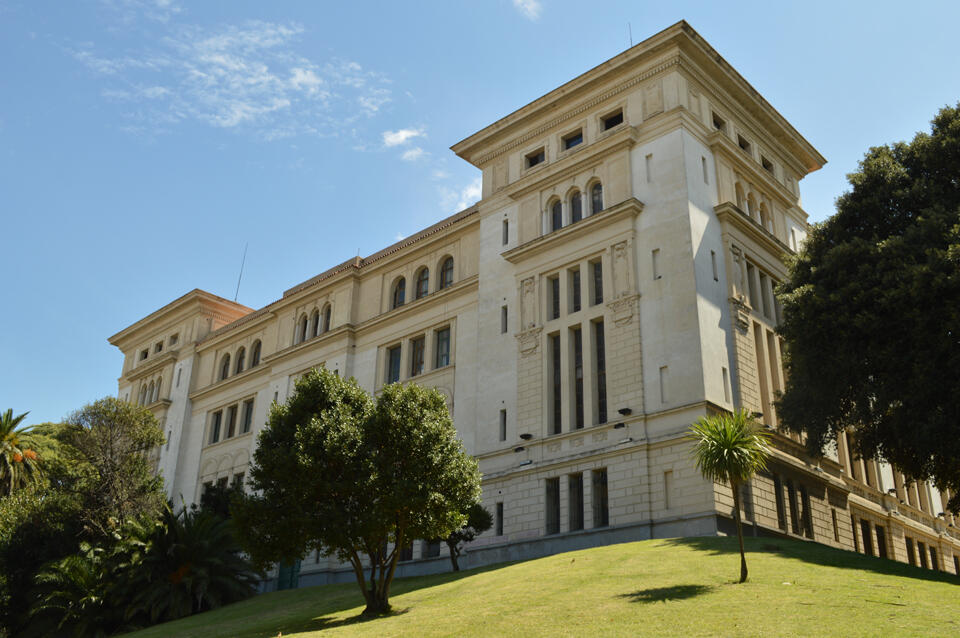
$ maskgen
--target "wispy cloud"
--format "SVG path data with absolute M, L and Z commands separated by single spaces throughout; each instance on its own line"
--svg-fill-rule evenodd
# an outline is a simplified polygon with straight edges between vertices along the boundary
M 513 0 L 514 7 L 525 17 L 535 22 L 539 17 L 542 10 L 542 3 L 538 0 Z
M 191 119 L 219 128 L 250 130 L 268 140 L 300 134 L 338 134 L 360 118 L 371 117 L 392 101 L 389 79 L 352 61 L 333 58 L 319 63 L 296 52 L 296 44 L 305 31 L 299 24 L 253 21 L 216 29 L 188 26 L 173 27 L 153 45 L 140 50 L 126 50 L 120 53 L 101 52 L 90 43 L 69 49 L 73 57 L 99 76 L 107 85 L 101 92 L 107 97 L 137 104 L 129 111 L 127 127 L 131 130 L 161 130 Z M 174 4 L 156 0 L 140 3 L 160 7 Z
M 416 129 L 408 128 L 395 131 L 384 131 L 382 135 L 384 146 L 388 147 L 392 147 L 400 145 L 416 137 L 424 136 L 424 129 Z
M 447 212 L 454 213 L 464 209 L 481 199 L 482 191 L 482 178 L 478 176 L 466 185 L 459 189 L 455 189 L 447 187 L 440 187 L 439 191 L 441 199 L 441 206 Z
M 422 148 L 418 147 L 414 147 L 405 151 L 401 156 L 401 159 L 405 161 L 415 161 L 421 158 L 427 154 Z

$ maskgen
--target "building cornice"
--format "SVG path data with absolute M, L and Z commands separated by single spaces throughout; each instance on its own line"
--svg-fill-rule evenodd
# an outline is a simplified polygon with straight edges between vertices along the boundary
M 141 378 L 150 376 L 158 372 L 167 365 L 174 363 L 179 359 L 178 350 L 171 350 L 159 355 L 155 355 L 140 365 L 138 365 L 124 374 L 121 378 L 126 381 L 131 382 Z
M 723 157 L 752 182 L 762 185 L 763 189 L 788 210 L 793 209 L 800 210 L 803 217 L 802 221 L 806 223 L 806 213 L 800 209 L 796 197 L 788 188 L 778 181 L 742 150 L 727 136 L 720 131 L 714 130 L 707 138 L 708 147 L 715 153 Z
M 737 229 L 743 234 L 760 245 L 771 254 L 779 256 L 782 265 L 785 255 L 790 255 L 794 252 L 759 223 L 731 202 L 725 202 L 713 207 L 718 219 L 723 224 L 728 224 Z
M 562 244 L 567 239 L 573 235 L 590 231 L 594 231 L 626 218 L 638 216 L 643 210 L 644 204 L 635 198 L 630 198 L 622 202 L 555 231 L 545 234 L 509 250 L 502 252 L 501 256 L 508 261 L 515 264 Z

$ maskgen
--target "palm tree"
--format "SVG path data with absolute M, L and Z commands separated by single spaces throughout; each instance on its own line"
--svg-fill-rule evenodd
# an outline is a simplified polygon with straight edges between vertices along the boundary
M 37 482 L 41 476 L 39 456 L 34 449 L 35 445 L 29 428 L 18 430 L 16 429 L 28 413 L 14 417 L 12 409 L 8 409 L 5 413 L 0 414 L 0 494 L 9 495 L 15 490 L 23 487 L 32 482 Z
M 705 478 L 715 482 L 725 482 L 730 484 L 733 494 L 735 517 L 741 560 L 740 583 L 746 582 L 748 573 L 744 552 L 740 505 L 740 486 L 749 480 L 757 472 L 766 469 L 766 460 L 769 454 L 769 435 L 761 429 L 746 410 L 742 409 L 732 414 L 724 413 L 702 418 L 690 427 L 695 445 L 693 452 L 697 467 Z

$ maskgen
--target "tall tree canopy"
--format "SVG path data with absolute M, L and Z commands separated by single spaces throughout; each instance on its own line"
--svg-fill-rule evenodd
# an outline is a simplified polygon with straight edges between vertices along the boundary
M 784 424 L 793 431 L 806 431 L 811 451 L 819 452 L 845 428 L 854 428 L 856 449 L 862 456 L 884 458 L 913 479 L 930 479 L 955 493 L 949 506 L 955 512 L 960 506 L 960 106 L 942 109 L 933 120 L 931 134 L 919 133 L 911 142 L 871 148 L 849 179 L 852 189 L 837 200 L 837 214 L 813 228 L 804 247 L 791 263 L 791 276 L 779 289 L 784 318 L 780 331 L 787 345 L 788 384 L 779 405 Z
M 252 493 L 237 500 L 233 513 L 247 551 L 261 565 L 280 561 L 291 562 L 316 549 L 350 564 L 367 602 L 366 614 L 389 611 L 389 591 L 401 548 L 415 539 L 443 538 L 465 523 L 467 507 L 479 500 L 479 474 L 476 461 L 462 449 L 442 396 L 434 390 L 396 384 L 385 387 L 375 401 L 352 379 L 346 380 L 326 370 L 312 370 L 297 382 L 295 391 L 285 405 L 275 405 L 259 438 L 250 473 Z M 369 579 L 365 578 L 365 560 L 369 560 Z

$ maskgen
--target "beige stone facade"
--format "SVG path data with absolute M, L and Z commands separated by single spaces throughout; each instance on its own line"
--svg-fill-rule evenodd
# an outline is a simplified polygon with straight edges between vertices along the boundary
M 926 483 L 910 483 L 884 463 L 851 458 L 845 438 L 826 459 L 807 459 L 798 440 L 779 433 L 773 399 L 784 386 L 780 340 L 774 332 L 780 312 L 772 288 L 787 275 L 783 257 L 801 245 L 807 225 L 799 194 L 800 180 L 826 160 L 686 23 L 676 24 L 458 143 L 452 151 L 483 171 L 481 202 L 372 256 L 346 261 L 284 292 L 280 299 L 256 311 L 196 289 L 110 338 L 126 355 L 118 395 L 151 406 L 164 424 L 168 440 L 156 457 L 171 497 L 197 501 L 205 485 L 242 479 L 272 401 L 285 401 L 299 374 L 323 364 L 374 392 L 393 379 L 436 387 L 445 395 L 464 447 L 481 462 L 484 504 L 495 514 L 495 527 L 471 546 L 468 562 L 519 557 L 619 540 L 730 532 L 732 500 L 729 487 L 706 482 L 694 468 L 685 436 L 690 423 L 704 415 L 742 406 L 759 413 L 775 434 L 777 452 L 770 469 L 745 488 L 743 510 L 749 533 L 786 535 L 953 572 L 960 568 L 960 536 L 949 513 L 941 514 L 946 497 Z M 306 557 L 300 575 L 313 583 L 337 576 L 338 565 Z M 435 548 L 417 542 L 407 572 L 436 563 Z

